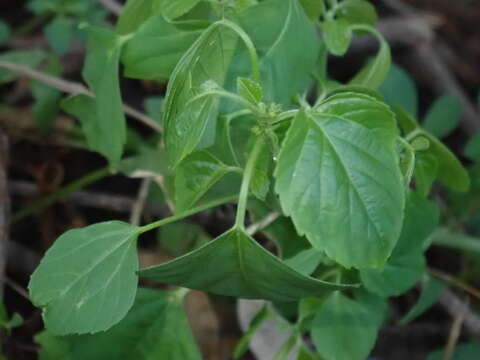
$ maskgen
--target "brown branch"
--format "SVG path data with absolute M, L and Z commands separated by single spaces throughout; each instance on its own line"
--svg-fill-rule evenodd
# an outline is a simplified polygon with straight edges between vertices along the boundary
M 76 95 L 82 94 L 92 97 L 96 96 L 84 86 L 82 84 L 55 77 L 31 68 L 4 61 L 0 61 L 0 67 L 20 74 L 27 77 L 41 82 L 47 85 L 69 94 Z M 123 105 L 123 109 L 126 114 L 139 121 L 158 132 L 162 132 L 162 128 L 155 120 L 133 108 L 127 105 Z
M 456 295 L 450 290 L 446 289 L 439 298 L 439 302 L 443 307 L 451 316 L 455 317 L 464 310 L 464 302 Z M 467 309 L 463 324 L 469 332 L 475 335 L 480 335 L 480 316 L 476 313 L 471 310 L 472 309 Z
M 151 178 L 144 178 L 141 183 L 140 187 L 138 191 L 137 198 L 134 203 L 131 214 L 130 219 L 130 223 L 133 225 L 139 225 L 143 211 L 145 207 L 151 183 Z
M 477 299 L 478 300 L 480 300 L 480 291 L 472 286 L 469 285 L 463 282 L 451 275 L 439 270 L 431 268 L 428 268 L 428 273 L 466 292 Z
M 10 204 L 9 195 L 7 187 L 8 155 L 8 140 L 7 138 L 0 129 L 0 303 L 3 298 L 3 288 L 5 280 L 5 271 L 7 259 L 7 252 L 8 228 L 10 208 Z
M 452 360 L 457 342 L 459 337 L 461 333 L 462 325 L 468 312 L 469 308 L 469 300 L 468 296 L 464 302 L 463 301 L 463 306 L 460 310 L 455 316 L 452 325 L 449 335 L 443 358 L 443 360 Z
M 72 193 L 63 199 L 71 201 L 77 205 L 121 213 L 129 213 L 135 204 L 135 199 L 131 197 L 113 194 L 108 194 L 95 191 L 80 190 Z M 39 190 L 38 186 L 30 182 L 22 181 L 10 181 L 10 195 L 19 196 L 31 197 L 39 194 Z M 168 209 L 166 206 L 158 204 L 147 203 L 145 206 L 145 210 L 155 217 L 165 217 L 166 213 L 168 213 Z

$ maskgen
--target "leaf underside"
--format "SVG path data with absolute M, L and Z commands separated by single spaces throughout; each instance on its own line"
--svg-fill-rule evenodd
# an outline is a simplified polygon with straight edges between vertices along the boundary
M 241 230 L 234 228 L 201 248 L 174 260 L 161 265 L 139 270 L 139 276 L 151 278 L 163 283 L 197 289 L 221 295 L 255 299 L 260 298 L 275 301 L 294 301 L 305 297 L 322 295 L 334 290 L 348 288 L 348 286 L 325 282 L 304 276 L 292 269 L 262 247 L 253 239 Z

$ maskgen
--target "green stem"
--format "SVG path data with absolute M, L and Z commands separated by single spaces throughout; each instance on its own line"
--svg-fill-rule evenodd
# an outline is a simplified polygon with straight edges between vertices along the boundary
M 242 182 L 240 192 L 235 223 L 235 227 L 242 229 L 244 229 L 244 224 L 247 205 L 248 199 L 250 182 L 254 171 L 256 162 L 261 150 L 263 149 L 264 141 L 262 137 L 258 137 L 256 141 L 250 154 L 245 168 Z
M 253 43 L 247 33 L 240 27 L 236 24 L 228 20 L 224 19 L 218 22 L 236 32 L 243 41 L 249 52 L 252 69 L 252 77 L 256 82 L 260 82 L 260 68 L 259 64 L 260 64 L 257 52 Z
M 14 223 L 34 213 L 36 213 L 52 204 L 73 192 L 99 180 L 111 174 L 110 167 L 105 167 L 90 173 L 79 179 L 72 182 L 52 193 L 34 202 L 13 215 L 11 222 Z
M 239 197 L 236 195 L 234 196 L 226 197 L 221 199 L 210 202 L 204 205 L 201 205 L 176 215 L 171 216 L 157 221 L 138 228 L 138 233 L 141 234 L 152 230 L 165 225 L 178 221 L 195 214 L 209 209 L 220 205 L 234 201 Z

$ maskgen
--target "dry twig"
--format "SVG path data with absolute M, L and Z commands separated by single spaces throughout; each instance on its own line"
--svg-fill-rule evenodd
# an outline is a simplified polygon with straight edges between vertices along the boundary
M 4 61 L 0 61 L 0 67 L 8 70 L 16 72 L 27 77 L 38 81 L 69 94 L 76 95 L 81 94 L 92 97 L 96 96 L 84 86 L 82 84 L 66 80 L 52 76 L 31 68 Z M 158 132 L 162 132 L 162 128 L 155 120 L 133 108 L 127 105 L 123 105 L 123 109 L 126 114 L 139 121 Z

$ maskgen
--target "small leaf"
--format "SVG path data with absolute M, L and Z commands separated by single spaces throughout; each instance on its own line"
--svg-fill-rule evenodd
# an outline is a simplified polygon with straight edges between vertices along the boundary
M 468 158 L 473 161 L 480 161 L 480 133 L 476 133 L 468 141 L 464 151 L 464 155 Z
M 38 81 L 34 81 L 31 85 L 32 94 L 35 99 L 35 103 L 32 108 L 37 125 L 41 131 L 48 131 L 50 128 L 53 121 L 59 110 L 59 103 L 62 93 L 52 87 Z M 54 57 L 51 57 L 43 71 L 44 71 L 55 76 L 59 75 L 61 71 L 61 65 L 58 58 Z
M 95 99 L 85 95 L 76 95 L 67 98 L 62 101 L 61 104 L 62 109 L 79 120 L 81 125 L 82 131 L 86 139 L 89 150 L 97 152 L 108 158 L 110 155 L 111 150 L 108 144 L 105 140 L 96 111 L 98 107 Z
M 118 163 L 122 155 L 124 145 L 126 141 L 126 122 L 122 107 L 123 105 L 121 97 L 118 71 L 120 54 L 124 40 L 112 32 L 100 28 L 88 27 L 88 46 L 87 57 L 83 71 L 83 76 L 90 88 L 95 93 L 95 116 L 92 115 L 92 119 L 96 119 L 97 123 L 97 128 L 104 144 L 102 154 L 105 155 L 112 164 Z
M 404 135 L 407 135 L 415 130 L 419 128 L 419 125 L 415 118 L 402 107 L 403 106 L 397 105 L 393 105 L 392 108 L 396 116 L 397 121 Z
M 247 78 L 243 78 L 239 77 L 237 80 L 237 90 L 238 94 L 247 100 L 254 104 L 259 103 L 262 99 L 263 95 L 263 91 L 260 85 L 256 82 L 252 80 Z
M 430 142 L 430 147 L 428 152 L 436 157 L 439 165 L 438 172 L 438 180 L 455 191 L 466 192 L 470 187 L 470 178 L 467 171 L 453 153 L 442 143 L 435 137 L 425 132 L 422 136 L 425 136 Z
M 446 288 L 445 284 L 438 280 L 434 278 L 429 276 L 426 282 L 422 284 L 421 294 L 416 303 L 405 316 L 401 319 L 400 323 L 404 326 L 414 320 L 421 315 L 437 302 L 439 298 Z
M 341 18 L 346 20 L 350 24 L 364 24 L 366 25 L 375 26 L 377 21 L 377 16 L 375 8 L 369 1 L 363 0 L 345 0 L 340 3 L 336 14 Z
M 438 161 L 436 157 L 430 154 L 417 153 L 415 161 L 415 169 L 414 173 L 415 179 L 415 184 L 417 191 L 425 197 L 429 194 L 432 187 L 434 181 L 438 175 Z
M 166 176 L 170 175 L 168 168 L 167 157 L 163 148 L 155 148 L 143 147 L 138 154 L 124 159 L 118 164 L 118 170 L 128 177 L 135 178 L 155 178 L 159 176 Z
M 271 151 L 264 145 L 263 151 L 260 154 L 256 162 L 250 185 L 250 191 L 259 199 L 263 201 L 265 200 L 267 196 L 270 189 L 271 165 L 273 161 Z
M 459 120 L 462 112 L 462 106 L 457 97 L 451 96 L 443 96 L 436 101 L 431 107 L 428 112 L 423 123 L 423 127 L 432 134 L 441 139 L 451 134 L 459 124 Z
M 205 96 L 195 100 L 195 97 L 211 89 L 214 85 L 219 87 L 223 84 L 228 65 L 236 47 L 237 36 L 229 29 L 219 23 L 215 23 L 206 30 L 201 35 L 185 54 L 177 65 L 169 83 L 167 91 L 164 116 L 166 149 L 170 160 L 171 166 L 174 167 L 197 147 L 209 126 L 215 129 L 218 112 L 218 98 L 214 96 Z M 203 145 L 211 145 L 215 142 L 213 136 L 213 141 Z
M 380 40 L 380 47 L 378 52 L 374 59 L 369 62 L 350 82 L 351 85 L 358 85 L 372 88 L 377 89 L 381 85 L 388 74 L 390 69 L 391 61 L 391 53 L 390 48 L 388 44 L 385 40 Z
M 244 298 L 259 298 L 278 301 L 294 301 L 305 297 L 322 295 L 334 290 L 349 287 L 321 281 L 302 275 L 294 270 L 263 248 L 253 239 L 241 230 L 234 228 L 199 249 L 167 263 L 140 270 L 138 274 L 142 277 L 151 278 L 163 283 L 198 289 L 216 294 Z
M 317 250 L 312 248 L 300 251 L 295 255 L 284 260 L 285 264 L 287 264 L 300 273 L 304 275 L 309 275 L 313 273 L 317 267 L 325 257 L 325 255 Z
M 175 177 L 175 205 L 176 211 L 181 212 L 187 210 L 191 207 L 218 181 L 231 170 L 231 169 L 224 164 L 209 153 L 205 151 L 193 153 L 183 160 L 176 170 Z
M 339 19 L 341 20 L 329 20 L 322 24 L 323 35 L 328 51 L 337 56 L 343 56 L 347 51 L 349 46 L 352 39 L 352 33 L 349 27 L 349 23 L 345 20 Z
M 401 68 L 393 63 L 385 80 L 379 88 L 380 93 L 384 96 L 385 102 L 391 106 L 399 106 L 406 110 L 410 114 L 414 117 L 417 117 L 418 101 L 418 96 L 415 84 L 411 77 Z
M 57 15 L 55 19 L 48 24 L 44 29 L 45 34 L 49 43 L 53 49 L 56 54 L 60 55 L 64 55 L 69 49 L 73 40 L 74 36 L 74 25 L 73 21 L 66 17 L 61 15 Z
M 43 319 L 48 330 L 57 335 L 92 333 L 106 330 L 121 320 L 133 304 L 137 286 L 137 277 L 135 273 L 138 267 L 136 248 L 137 228 L 128 224 L 116 221 L 93 224 L 84 228 L 70 230 L 62 235 L 46 253 L 39 266 L 31 276 L 29 287 L 32 302 L 37 306 L 43 307 Z
M 124 72 L 125 76 L 133 78 L 150 80 L 161 79 L 168 79 L 182 56 L 200 35 L 201 31 L 190 31 L 182 30 L 167 22 L 160 14 L 149 19 L 139 27 L 131 39 L 127 41 L 121 55 L 121 60 L 125 67 Z
M 177 0 L 173 1 L 162 1 L 162 11 L 165 18 L 169 20 L 173 20 L 185 14 L 195 7 L 201 0 Z
M 299 233 L 305 234 L 313 246 L 344 266 L 361 268 L 383 266 L 397 242 L 403 220 L 404 196 L 404 187 L 396 152 L 396 126 L 393 116 L 385 105 L 365 95 L 344 93 L 330 97 L 312 113 L 300 112 L 294 120 L 284 140 L 275 172 L 275 191 L 279 196 L 284 212 L 291 217 Z
M 437 226 L 439 221 L 439 211 L 436 205 L 415 193 L 411 192 L 408 198 L 406 205 L 404 222 L 401 235 L 395 248 L 387 263 L 383 269 L 365 269 L 360 271 L 360 276 L 365 287 L 370 291 L 382 297 L 399 296 L 413 287 L 425 272 L 425 259 L 423 253 L 423 245 L 425 241 Z
M 171 256 L 180 256 L 205 244 L 211 239 L 200 226 L 186 221 L 181 221 L 165 225 L 158 229 L 157 236 L 158 241 L 162 249 L 166 250 Z
M 87 360 L 126 359 L 144 360 L 165 358 L 171 360 L 200 360 L 201 356 L 193 337 L 182 304 L 182 297 L 180 293 L 145 289 L 140 288 L 138 292 L 133 307 L 122 321 L 107 331 L 98 334 L 90 335 L 62 337 L 54 337 L 49 332 L 44 332 L 36 336 L 36 341 L 43 346 L 40 355 L 40 360 Z
M 364 304 L 349 298 L 340 292 L 335 292 L 328 296 L 319 309 L 312 323 L 311 336 L 319 354 L 326 359 L 345 360 L 365 360 L 375 343 L 378 329 L 378 317 L 374 316 L 378 310 L 371 311 L 370 307 Z

